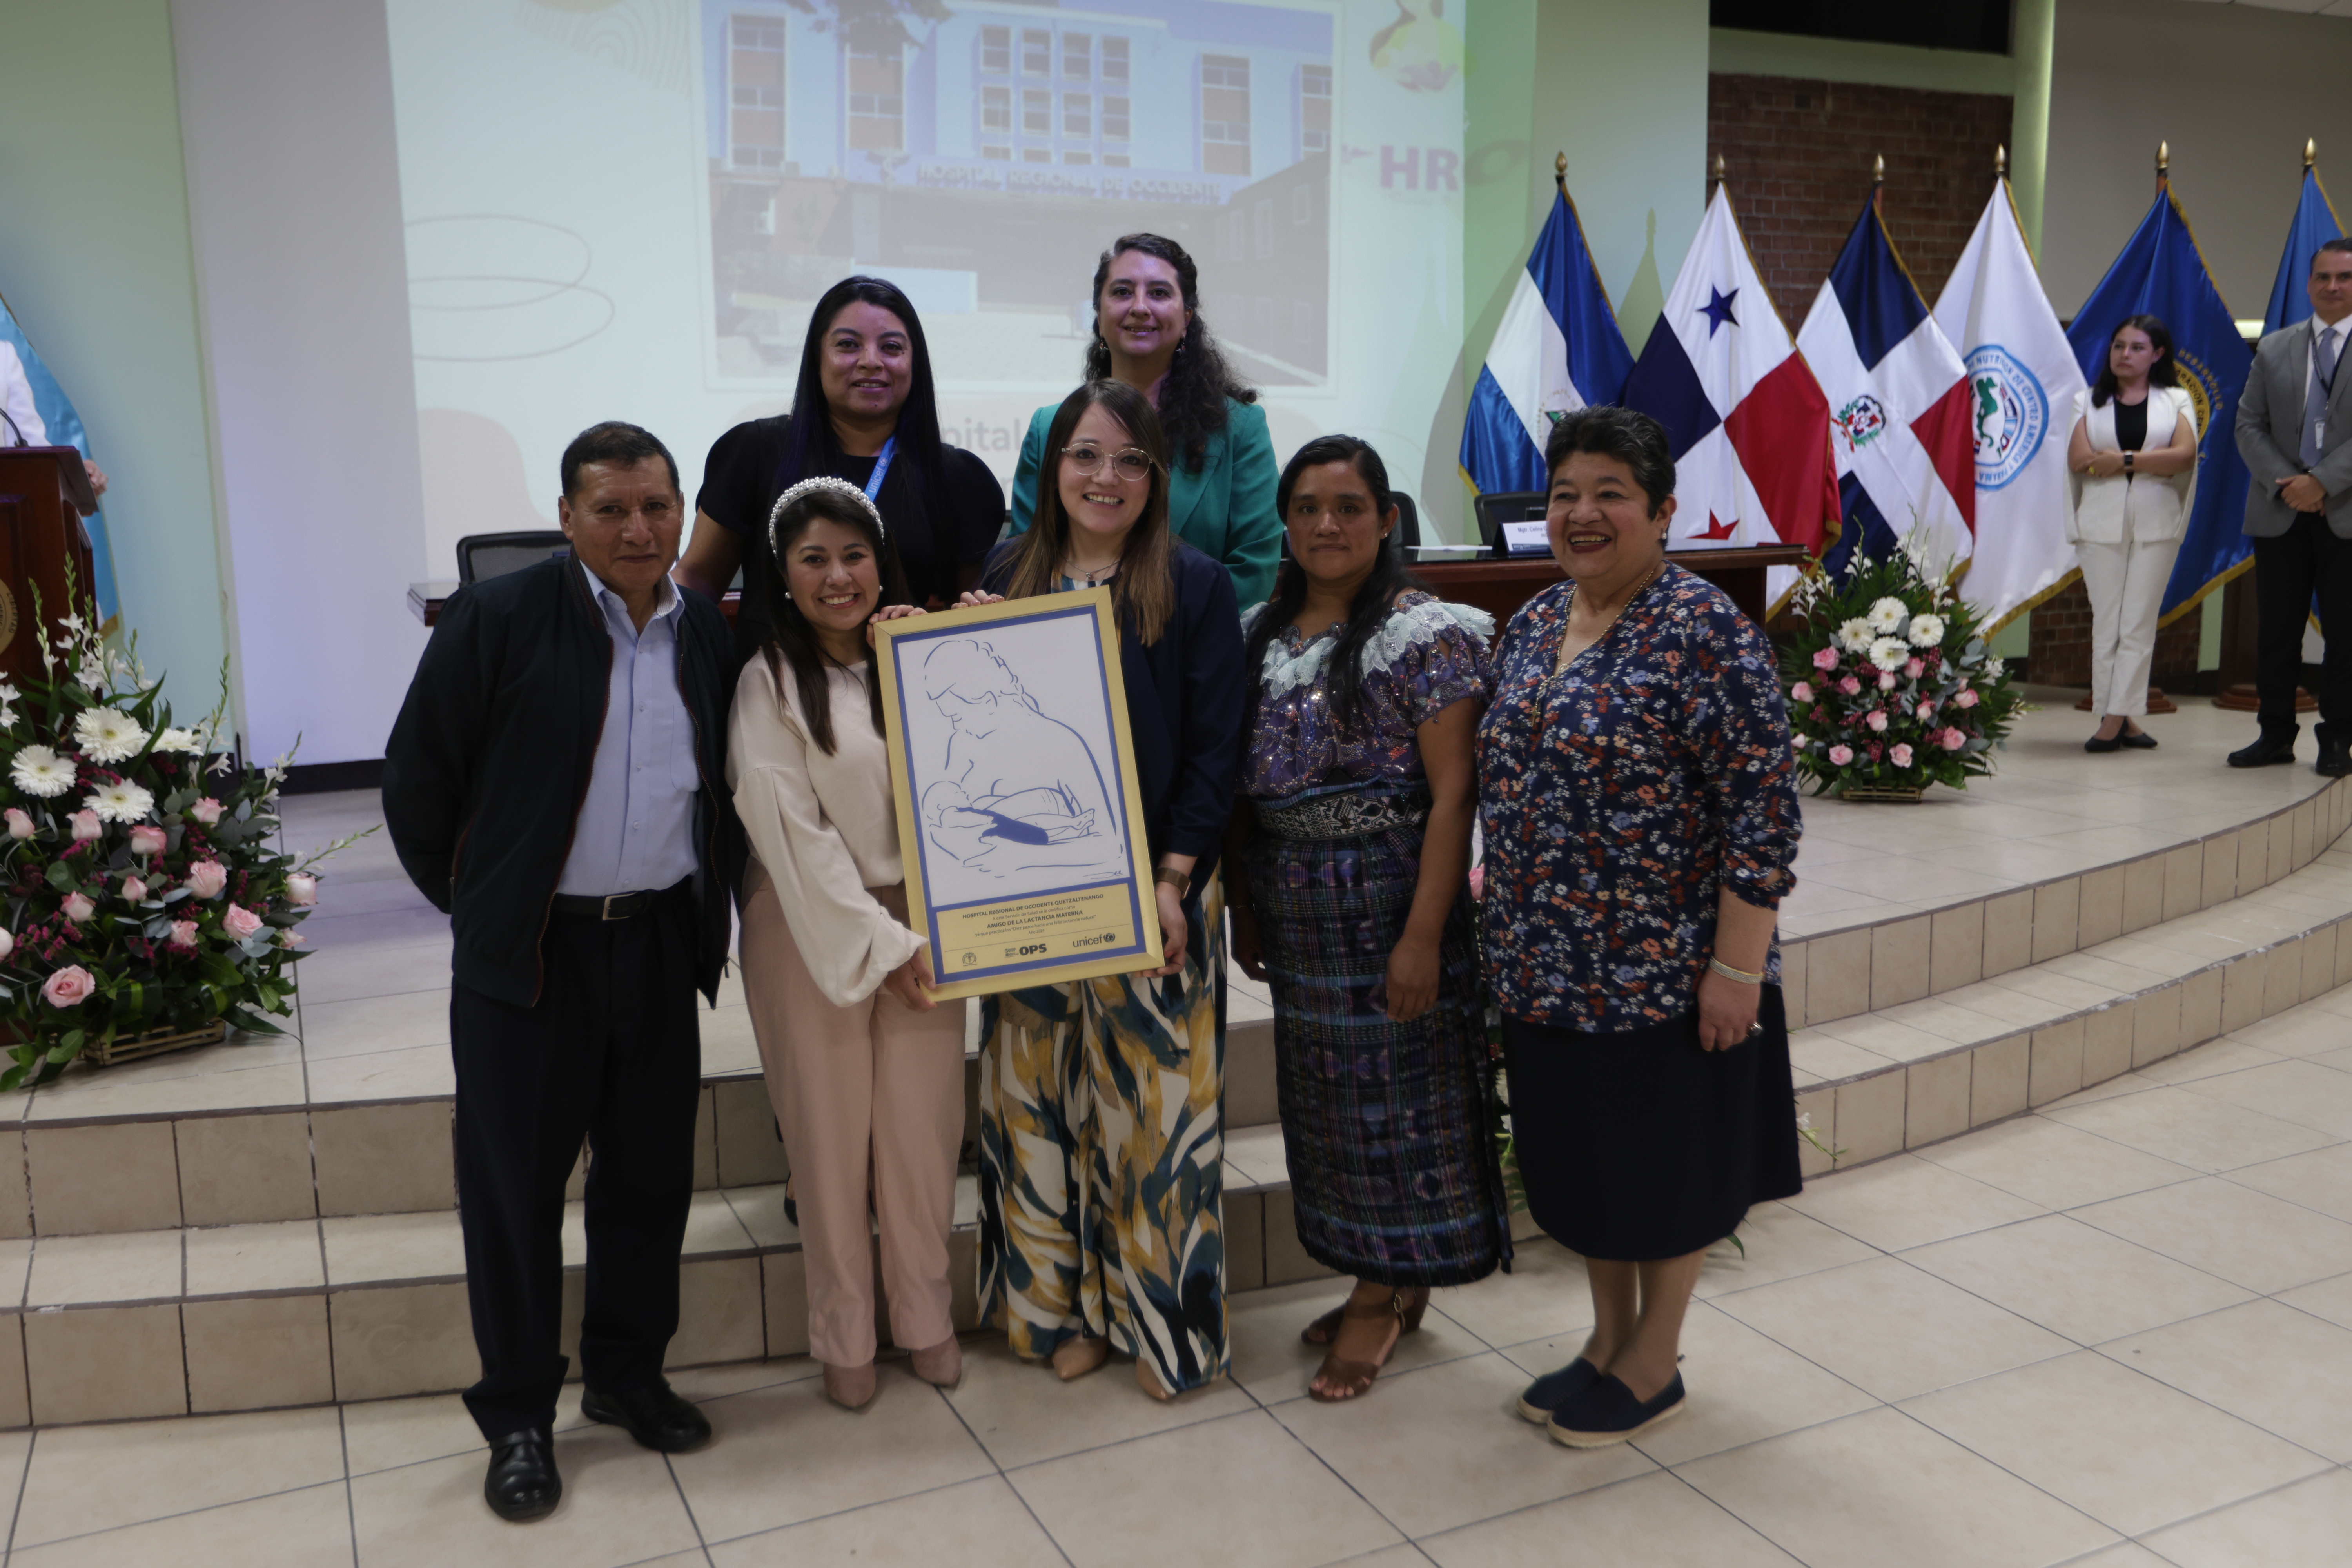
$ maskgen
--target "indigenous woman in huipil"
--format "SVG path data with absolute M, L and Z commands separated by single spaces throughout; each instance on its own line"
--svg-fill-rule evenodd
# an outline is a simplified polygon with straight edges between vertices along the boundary
M 1486 698 L 1489 615 L 1419 591 L 1406 574 L 1396 532 L 1399 517 L 1379 455 L 1361 439 L 1332 435 L 1304 446 L 1281 474 L 1276 498 L 1290 545 L 1269 601 L 1244 616 L 1251 718 L 1226 873 L 1236 960 L 1274 989 L 1278 1092 L 1298 1236 L 1308 1255 L 1358 1281 L 1347 1302 L 1308 1325 L 1302 1338 L 1328 1351 L 1307 1392 L 1317 1400 L 1339 1402 L 1365 1393 L 1403 1334 L 1419 1329 L 1432 1287 L 1466 1284 L 1490 1274 L 1510 1249 L 1497 1156 L 1484 1114 L 1486 1048 L 1467 874 L 1476 791 L 1474 745 Z

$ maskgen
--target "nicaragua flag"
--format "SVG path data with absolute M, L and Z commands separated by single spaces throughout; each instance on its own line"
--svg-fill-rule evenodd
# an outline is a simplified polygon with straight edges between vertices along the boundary
M 1819 555 L 1837 514 L 1837 493 L 1829 458 L 1829 405 L 1761 284 L 1722 184 L 1718 184 L 1664 309 L 1623 390 L 1624 405 L 1657 417 L 1668 432 L 1677 469 L 1677 510 L 1669 548 L 1711 542 L 1739 545 L 1799 542 Z M 1796 574 L 1779 567 L 1770 574 L 1776 602 Z
M 1999 183 L 1934 310 L 1937 323 L 1967 366 L 1976 489 L 1975 551 L 1960 590 L 1978 610 L 1988 635 L 2070 583 L 2077 568 L 2076 552 L 2064 539 L 2068 490 L 2066 420 L 2084 378 L 2050 302 L 2023 236 L 2006 177 Z
M 2167 623 L 2221 584 L 2251 554 L 2252 542 L 2241 531 L 2249 477 L 2234 440 L 2234 415 L 2253 359 L 2205 264 L 2184 214 L 2165 181 L 2147 216 L 2075 316 L 2067 336 L 2085 381 L 2096 379 L 2116 326 L 2132 314 L 2153 313 L 2164 321 L 2173 336 L 2179 384 L 2189 393 L 2201 434 L 2195 495 L 2176 565 L 2160 604 L 2159 625 Z
M 2321 243 L 2342 235 L 2341 226 L 2314 168 L 2306 166 L 2295 213 L 2266 310 L 2263 330 L 2264 336 L 2305 319 L 2312 313 L 2307 289 L 2310 269 Z
M 1586 244 L 1578 216 L 1562 187 L 1520 275 L 1468 403 L 1459 459 L 1464 477 L 1479 494 L 1543 491 L 1549 482 L 1541 457 L 1551 425 L 1559 416 L 1588 405 L 1616 403 L 1633 363 Z
M 1885 226 L 1874 189 L 1813 303 L 1797 340 L 1831 407 L 1843 528 L 1824 564 L 1841 571 L 1857 549 L 1867 558 L 1885 558 L 1906 539 L 1929 560 L 1949 563 L 1969 558 L 1974 547 L 1976 490 L 1969 384 L 1965 369 L 1900 260 Z

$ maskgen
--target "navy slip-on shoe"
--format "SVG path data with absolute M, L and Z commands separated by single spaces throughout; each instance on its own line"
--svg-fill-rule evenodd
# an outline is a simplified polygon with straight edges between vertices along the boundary
M 1685 1385 L 1679 1373 L 1651 1401 L 1639 1401 L 1624 1383 L 1612 1374 L 1601 1373 L 1580 1394 L 1563 1404 L 1546 1425 L 1552 1440 L 1571 1447 L 1591 1448 L 1611 1446 L 1637 1438 L 1682 1411 L 1686 1402 Z
M 1543 1426 L 1564 1403 L 1581 1393 L 1601 1375 L 1598 1368 L 1580 1355 L 1564 1368 L 1536 1378 L 1517 1400 L 1517 1411 L 1524 1419 Z

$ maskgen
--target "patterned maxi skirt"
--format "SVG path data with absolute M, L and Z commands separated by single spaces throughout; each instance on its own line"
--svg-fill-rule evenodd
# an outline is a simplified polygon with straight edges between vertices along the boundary
M 1188 907 L 1194 932 L 1179 975 L 1153 982 L 1116 975 L 994 995 L 982 1005 L 980 1292 L 982 1320 L 1003 1329 L 1017 1356 L 1042 1360 L 1074 1335 L 1106 1338 L 1116 1350 L 1150 1360 L 1163 1388 L 1179 1392 L 1204 1384 L 1229 1369 L 1222 1224 L 1223 891 L 1213 879 Z
M 1507 1207 L 1487 1106 L 1486 1050 L 1471 903 L 1465 885 L 1443 929 L 1437 1002 L 1408 1024 L 1386 1018 L 1386 965 L 1413 901 L 1426 816 L 1378 808 L 1393 791 L 1357 789 L 1308 791 L 1282 802 L 1261 802 L 1246 868 L 1274 999 L 1278 1094 L 1299 1240 L 1311 1257 L 1347 1276 L 1394 1286 L 1454 1286 L 1482 1279 L 1510 1257 Z M 1280 837 L 1301 814 L 1332 826 L 1329 803 L 1350 796 L 1375 803 L 1369 816 L 1391 824 L 1346 837 Z

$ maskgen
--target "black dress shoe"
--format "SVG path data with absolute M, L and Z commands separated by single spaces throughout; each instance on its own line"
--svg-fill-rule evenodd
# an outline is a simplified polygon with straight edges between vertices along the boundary
M 2125 742 L 2121 737 L 2102 739 L 2095 735 L 2084 742 L 2084 749 L 2086 752 L 2098 753 L 2109 753 L 2120 750 Z
M 623 1426 L 641 1447 L 661 1453 L 683 1453 L 698 1447 L 709 1439 L 713 1432 L 709 1420 L 695 1405 L 676 1394 L 664 1380 L 648 1386 L 622 1391 L 585 1390 L 582 1402 L 582 1414 L 593 1421 Z
M 553 1511 L 561 1499 L 562 1485 L 552 1454 L 551 1427 L 541 1426 L 517 1431 L 493 1442 L 483 1493 L 490 1509 L 505 1521 L 521 1522 L 537 1520 Z
M 2352 774 L 2352 742 L 2338 740 L 2323 743 L 2315 768 L 2316 773 L 2324 776 L 2341 777 Z
M 2126 731 L 2116 737 L 2122 746 L 2133 749 L 2156 749 L 2158 743 L 2155 738 L 2145 731 Z
M 2294 761 L 2294 736 L 2264 736 L 2248 746 L 2227 756 L 2228 764 L 2232 767 L 2248 768 L 2290 763 Z

